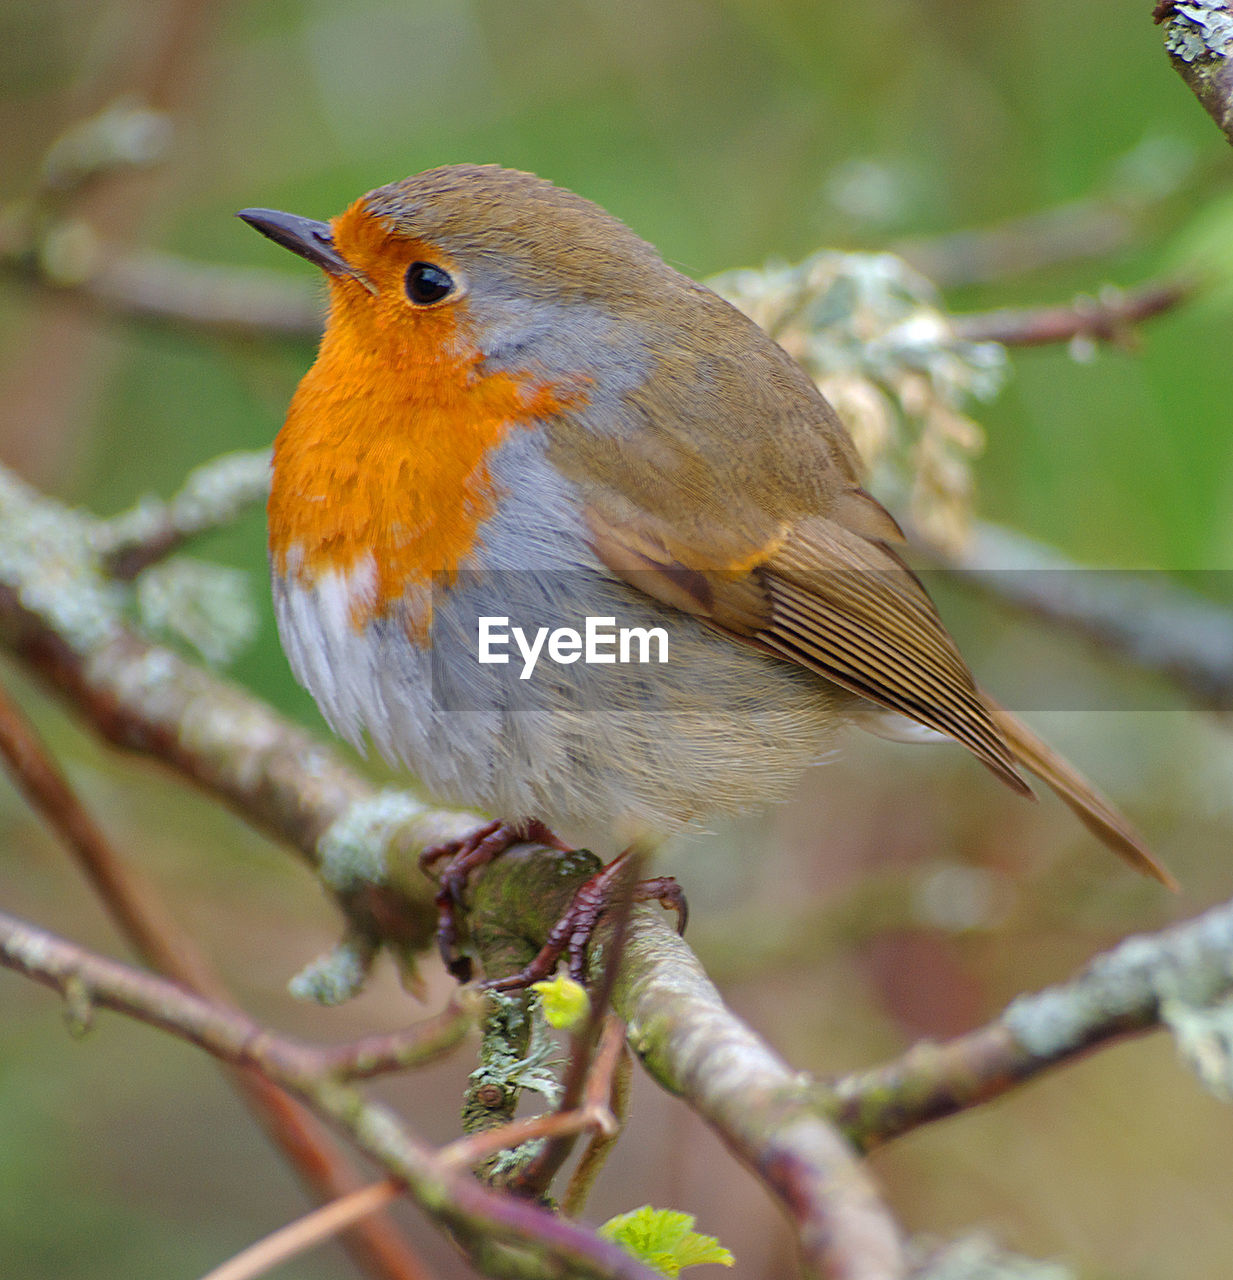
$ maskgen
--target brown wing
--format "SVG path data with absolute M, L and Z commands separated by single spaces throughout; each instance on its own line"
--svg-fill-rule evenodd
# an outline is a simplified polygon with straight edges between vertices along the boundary
M 884 544 L 872 542 L 830 520 L 815 518 L 804 520 L 758 570 L 770 601 L 770 613 L 754 638 L 844 687 L 961 742 L 1013 789 L 1031 794 L 1015 767 L 1015 758 L 996 725 L 968 669 L 917 576 Z
M 648 595 L 702 617 L 727 632 L 802 665 L 837 684 L 961 742 L 1016 791 L 1031 793 L 969 672 L 919 580 L 885 543 L 867 538 L 828 519 L 811 516 L 782 531 L 746 560 L 727 568 L 711 567 L 674 541 L 673 531 L 612 522 L 595 506 L 588 512 L 595 548 L 605 564 Z M 851 502 L 869 522 L 875 502 L 859 490 Z

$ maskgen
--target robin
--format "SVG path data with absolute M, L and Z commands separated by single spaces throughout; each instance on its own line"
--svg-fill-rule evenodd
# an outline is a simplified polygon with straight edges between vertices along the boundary
M 503 815 L 462 843 L 443 901 L 457 899 L 470 868 L 547 824 L 570 841 L 615 850 L 652 844 L 700 821 L 781 800 L 845 727 L 954 738 L 1011 789 L 1030 796 L 1022 769 L 1041 777 L 1097 836 L 1137 868 L 1170 883 L 1136 831 L 1080 773 L 978 687 L 922 584 L 901 559 L 902 530 L 861 484 L 859 460 L 844 425 L 804 371 L 742 312 L 666 264 L 656 250 L 596 204 L 528 173 L 463 164 L 433 169 L 369 192 L 328 224 L 268 209 L 243 210 L 244 221 L 325 271 L 330 311 L 317 359 L 298 387 L 275 445 L 268 513 L 274 599 L 280 636 L 293 669 L 338 734 L 358 744 L 365 734 L 445 800 Z

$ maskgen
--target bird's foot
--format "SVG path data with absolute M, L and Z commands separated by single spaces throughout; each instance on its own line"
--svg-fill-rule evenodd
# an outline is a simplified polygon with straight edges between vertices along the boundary
M 531 962 L 517 973 L 480 984 L 487 990 L 507 991 L 524 989 L 552 974 L 563 954 L 568 956 L 570 978 L 584 984 L 587 948 L 598 921 L 616 899 L 622 877 L 633 852 L 628 849 L 600 869 L 578 889 L 568 909 L 550 931 L 544 945 Z M 659 901 L 664 908 L 676 911 L 678 933 L 684 932 L 688 916 L 687 902 L 679 883 L 673 877 L 658 877 L 636 882 L 632 887 L 632 902 Z
M 427 847 L 420 855 L 420 865 L 426 871 L 442 860 L 448 860 L 438 881 L 439 887 L 435 899 L 438 914 L 437 933 L 438 947 L 448 970 L 461 982 L 469 981 L 472 974 L 472 959 L 459 951 L 459 915 L 468 881 L 474 872 L 494 860 L 512 846 L 524 842 L 538 843 L 564 851 L 569 849 L 544 823 L 533 821 L 517 825 L 495 820 L 477 828 L 459 840 Z

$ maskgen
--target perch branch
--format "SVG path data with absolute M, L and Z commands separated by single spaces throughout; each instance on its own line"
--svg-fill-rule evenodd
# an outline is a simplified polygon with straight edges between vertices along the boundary
M 653 1077 L 669 1092 L 683 1097 L 775 1194 L 797 1231 L 808 1274 L 832 1280 L 890 1280 L 907 1274 L 898 1230 L 848 1144 L 812 1104 L 806 1080 L 792 1071 L 743 1023 L 726 1008 L 695 956 L 657 908 L 633 911 L 613 992 L 614 1011 L 627 1022 L 629 1044 Z M 472 890 L 471 925 L 477 939 L 489 933 L 543 938 L 591 871 L 569 856 L 521 846 L 488 868 Z M 601 978 L 612 941 L 612 921 L 604 919 L 591 942 L 589 962 L 592 981 Z
M 802 1076 L 788 1068 L 752 1031 L 727 1010 L 696 958 L 670 927 L 643 908 L 632 918 L 627 946 L 628 962 L 619 979 L 613 1002 L 618 1013 L 627 1020 L 629 1044 L 661 1086 L 685 1096 L 734 1153 L 770 1187 L 794 1223 L 806 1265 L 815 1274 L 835 1280 L 886 1280 L 908 1272 L 898 1229 L 847 1141 L 810 1105 Z

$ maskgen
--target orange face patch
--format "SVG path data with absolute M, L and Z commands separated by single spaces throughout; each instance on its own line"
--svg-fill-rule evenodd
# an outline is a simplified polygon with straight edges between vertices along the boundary
M 478 367 L 483 355 L 468 338 L 465 297 L 431 307 L 415 308 L 403 295 L 403 279 L 409 263 L 424 259 L 450 270 L 450 262 L 428 244 L 391 234 L 357 203 L 332 223 L 338 252 L 375 285 L 375 295 L 354 279 L 330 276 L 330 315 L 317 360 L 299 385 L 275 444 L 273 482 L 268 507 L 271 554 L 278 572 L 292 570 L 307 583 L 328 570 L 347 572 L 371 554 L 376 564 L 376 597 L 354 616 L 357 627 L 386 612 L 393 601 L 430 582 L 434 573 L 452 573 L 476 544 L 479 526 L 491 515 L 497 499 L 487 459 L 512 428 L 559 411 L 567 403 L 552 386 L 507 373 L 483 374 Z M 426 632 L 429 619 L 416 617 L 414 630 Z

